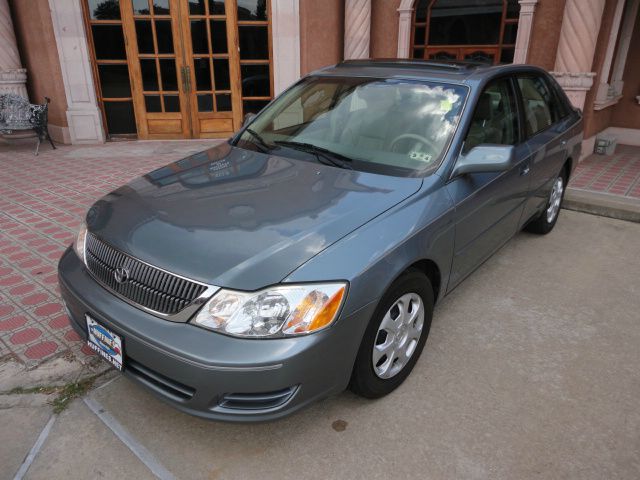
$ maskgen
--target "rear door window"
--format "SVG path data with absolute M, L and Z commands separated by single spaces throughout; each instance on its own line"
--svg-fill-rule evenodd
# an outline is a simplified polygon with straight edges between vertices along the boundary
M 547 84 L 541 76 L 525 76 L 517 79 L 522 98 L 524 110 L 524 123 L 527 136 L 531 136 L 547 128 L 560 119 L 562 114 L 554 103 L 555 98 Z

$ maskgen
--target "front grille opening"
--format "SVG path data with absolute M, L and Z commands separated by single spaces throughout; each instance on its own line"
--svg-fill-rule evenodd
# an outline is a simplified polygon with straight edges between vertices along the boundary
M 139 380 L 153 388 L 176 400 L 185 401 L 189 400 L 195 395 L 195 389 L 179 382 L 175 381 L 144 366 L 128 357 L 125 360 L 125 369 Z
M 134 303 L 163 314 L 173 315 L 179 312 L 186 307 L 206 290 L 207 286 L 177 276 L 149 265 L 119 251 L 102 241 L 92 234 L 88 234 L 86 242 L 86 257 L 87 267 L 94 277 L 109 289 Z M 117 269 L 126 270 L 126 279 L 118 281 L 115 274 Z
M 289 401 L 295 393 L 298 387 L 293 386 L 284 389 L 271 392 L 257 393 L 230 393 L 224 395 L 219 403 L 219 406 L 226 409 L 245 410 L 263 410 L 275 408 L 283 405 Z

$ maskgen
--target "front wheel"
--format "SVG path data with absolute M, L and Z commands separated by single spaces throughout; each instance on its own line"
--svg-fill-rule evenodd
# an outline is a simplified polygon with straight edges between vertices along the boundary
M 350 384 L 350 389 L 359 395 L 369 398 L 378 398 L 388 394 L 400 385 L 410 373 L 422 352 L 430 329 L 434 300 L 432 288 L 428 278 L 417 270 L 409 270 L 396 280 L 382 298 L 365 333 L 356 359 Z
M 530 232 L 540 234 L 547 234 L 553 229 L 558 218 L 564 195 L 565 189 L 565 179 L 564 172 L 561 172 L 555 180 L 546 205 L 545 208 L 538 217 L 531 221 L 524 229 Z

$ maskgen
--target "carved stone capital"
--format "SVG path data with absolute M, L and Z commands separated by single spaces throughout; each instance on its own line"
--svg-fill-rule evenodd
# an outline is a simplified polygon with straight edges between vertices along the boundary
M 551 73 L 563 89 L 575 107 L 582 109 L 583 110 L 587 91 L 592 87 L 596 72 L 564 72 L 552 71 Z

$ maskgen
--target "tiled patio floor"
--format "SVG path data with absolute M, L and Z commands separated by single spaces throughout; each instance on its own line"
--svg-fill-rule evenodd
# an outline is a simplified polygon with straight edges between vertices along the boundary
M 618 145 L 614 155 L 608 156 L 593 154 L 586 158 L 579 164 L 569 185 L 571 187 L 577 189 L 630 197 L 640 199 L 640 147 L 635 147 L 623 145 Z
M 43 145 L 39 156 L 33 156 L 33 142 L 0 144 L 0 360 L 10 355 L 30 367 L 55 356 L 72 355 L 82 360 L 93 353 L 84 346 L 70 326 L 59 299 L 56 270 L 57 261 L 68 245 L 72 242 L 83 215 L 95 200 L 133 177 L 210 146 L 214 141 L 183 141 L 179 142 L 123 142 L 94 146 L 60 146 L 55 152 L 47 145 Z

